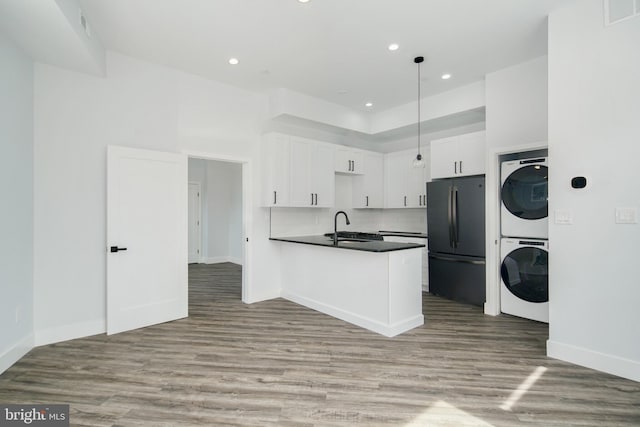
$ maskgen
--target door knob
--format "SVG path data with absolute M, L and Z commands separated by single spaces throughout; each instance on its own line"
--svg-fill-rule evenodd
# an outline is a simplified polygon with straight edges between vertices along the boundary
M 113 253 L 121 251 L 125 251 L 127 250 L 126 246 L 125 248 L 120 248 L 116 246 L 111 246 L 109 251 Z

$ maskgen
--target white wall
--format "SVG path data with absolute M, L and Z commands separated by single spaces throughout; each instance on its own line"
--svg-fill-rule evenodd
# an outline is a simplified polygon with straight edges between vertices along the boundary
M 35 318 L 36 344 L 42 344 L 105 332 L 105 229 L 106 145 L 112 144 L 166 151 L 177 151 L 246 159 L 251 165 L 250 186 L 259 190 L 260 174 L 258 157 L 261 130 L 267 115 L 267 97 L 110 52 L 107 56 L 107 75 L 104 79 L 40 64 L 35 66 L 34 179 L 35 229 L 34 250 Z M 254 301 L 279 295 L 278 273 L 274 268 L 277 252 L 268 240 L 268 218 L 259 207 L 259 193 L 256 189 L 249 200 L 252 214 L 249 248 L 252 258 L 249 287 L 245 300 Z
M 640 224 L 615 224 L 615 207 L 640 207 L 640 194 L 638 160 L 640 156 L 640 60 L 638 45 L 640 38 L 640 18 L 633 18 L 608 27 L 603 26 L 603 9 L 601 0 L 575 0 L 565 4 L 549 17 L 549 101 L 550 215 L 550 335 L 547 354 L 554 357 L 640 381 L 640 282 L 637 269 L 640 240 Z M 553 213 L 558 210 L 569 211 L 573 216 L 573 225 L 553 224 Z M 572 176 L 584 176 L 589 180 L 586 188 L 578 190 L 569 187 Z
M 0 374 L 33 347 L 33 62 L 10 41 L 0 34 L 0 108 L 0 198 L 2 206 L 0 215 Z

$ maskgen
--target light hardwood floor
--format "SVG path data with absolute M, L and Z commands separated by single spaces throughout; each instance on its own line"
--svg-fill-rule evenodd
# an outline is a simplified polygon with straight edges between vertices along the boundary
M 240 267 L 230 264 L 190 266 L 190 318 L 111 336 L 100 335 L 36 348 L 0 377 L 0 403 L 70 403 L 72 426 L 172 426 L 195 425 L 218 426 L 342 426 L 367 425 L 412 426 L 640 426 L 640 384 L 545 357 L 546 325 L 509 316 L 485 317 L 480 309 L 424 294 L 425 325 L 394 338 L 387 338 L 281 299 L 246 305 L 240 301 Z M 534 372 L 541 377 L 515 401 L 514 392 Z

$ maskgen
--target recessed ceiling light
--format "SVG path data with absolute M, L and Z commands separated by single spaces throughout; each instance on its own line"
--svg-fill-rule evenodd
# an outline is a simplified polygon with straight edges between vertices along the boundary
M 388 46 L 388 50 L 393 51 L 395 51 L 399 49 L 399 45 L 395 43 L 393 43 Z
M 302 3 L 306 3 L 310 1 L 308 0 L 298 0 L 298 2 Z
M 228 60 L 229 64 L 233 65 L 237 65 L 239 62 L 240 61 L 236 58 L 231 58 Z
M 443 80 L 447 80 L 451 78 L 453 76 L 450 74 L 446 73 L 441 76 L 441 77 Z
M 373 105 L 373 103 L 369 102 L 368 102 L 364 105 L 367 107 L 372 107 Z

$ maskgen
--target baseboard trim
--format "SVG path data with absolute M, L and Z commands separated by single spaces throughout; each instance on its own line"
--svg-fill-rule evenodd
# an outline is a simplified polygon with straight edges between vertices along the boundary
M 238 265 L 242 265 L 242 260 L 239 258 L 228 256 L 222 256 L 218 257 L 203 258 L 201 263 L 207 264 L 230 263 L 236 264 Z
M 590 350 L 580 347 L 551 340 L 547 340 L 547 353 L 548 357 L 554 358 L 621 377 L 640 382 L 640 362 Z
M 12 345 L 0 354 L 0 375 L 8 369 L 30 351 L 34 346 L 34 335 L 31 333 L 25 337 L 18 342 Z
M 106 321 L 103 319 L 94 321 L 77 323 L 56 327 L 39 330 L 36 330 L 35 337 L 35 346 L 41 346 L 74 339 L 100 334 L 106 333 Z
M 419 315 L 408 318 L 390 325 L 382 323 L 330 305 L 295 294 L 286 291 L 282 291 L 282 298 L 334 317 L 388 337 L 392 337 L 424 324 L 424 315 Z

